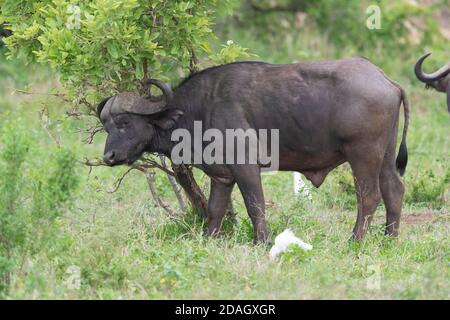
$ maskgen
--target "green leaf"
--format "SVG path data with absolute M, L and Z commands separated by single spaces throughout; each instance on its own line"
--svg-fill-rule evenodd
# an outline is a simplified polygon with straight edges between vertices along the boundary
M 109 43 L 107 46 L 107 50 L 110 55 L 115 59 L 119 58 L 119 55 L 117 47 L 115 43 Z
M 139 63 L 136 63 L 135 72 L 135 77 L 138 79 L 142 79 L 144 77 L 144 73 L 143 64 Z

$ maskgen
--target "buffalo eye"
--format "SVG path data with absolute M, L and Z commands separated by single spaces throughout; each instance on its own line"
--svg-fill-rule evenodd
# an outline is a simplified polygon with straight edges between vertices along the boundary
M 130 125 L 130 120 L 124 117 L 117 117 L 115 123 L 116 121 L 116 125 L 120 128 L 126 127 Z

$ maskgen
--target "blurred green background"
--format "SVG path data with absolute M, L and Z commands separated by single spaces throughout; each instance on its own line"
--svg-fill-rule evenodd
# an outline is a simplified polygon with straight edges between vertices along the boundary
M 406 187 L 401 234 L 398 240 L 387 239 L 383 234 L 385 211 L 381 203 L 367 238 L 361 243 L 347 242 L 357 213 L 351 172 L 345 164 L 331 173 L 320 189 L 311 189 L 312 200 L 293 194 L 292 172 L 263 175 L 269 225 L 274 236 L 287 228 L 315 247 L 309 256 L 293 250 L 274 263 L 268 259 L 268 248 L 252 246 L 252 229 L 240 193 L 235 189 L 233 200 L 238 216 L 237 226 L 225 223 L 223 235 L 216 239 L 204 238 L 202 225 L 191 211 L 172 217 L 153 203 L 144 175 L 134 171 L 127 175 L 116 193 L 110 193 L 118 178 L 128 169 L 96 167 L 91 170 L 80 162 L 102 156 L 105 137 L 103 132 L 96 135 L 91 144 L 85 143 L 88 128 L 95 123 L 95 119 L 73 116 L 75 106 L 58 95 L 66 90 L 61 86 L 58 73 L 45 66 L 27 62 L 21 57 L 5 58 L 6 48 L 0 48 L 0 251 L 0 298 L 32 299 L 211 298 L 269 298 L 299 299 L 320 298 L 353 299 L 376 298 L 413 299 L 450 299 L 449 200 L 450 178 L 450 117 L 447 112 L 445 95 L 426 89 L 414 76 L 413 67 L 416 59 L 426 51 L 434 52 L 424 69 L 432 71 L 450 61 L 450 6 L 448 1 L 358 1 L 352 0 L 272 1 L 232 1 L 232 15 L 219 12 L 209 44 L 217 50 L 227 48 L 220 45 L 231 40 L 253 55 L 249 59 L 277 63 L 289 63 L 357 56 L 366 56 L 406 89 L 411 103 L 411 121 L 407 139 L 410 158 L 404 181 Z M 165 175 L 159 172 L 155 176 L 158 191 L 164 200 L 178 210 L 176 200 Z M 368 6 L 375 3 L 381 8 L 381 30 L 369 30 L 366 26 Z M 186 72 L 173 67 L 164 75 L 176 84 Z M 195 171 L 200 187 L 207 193 L 209 180 L 203 173 Z M 200 68 L 211 64 L 206 55 L 199 55 Z M 378 279 L 375 287 L 368 285 L 371 279 Z

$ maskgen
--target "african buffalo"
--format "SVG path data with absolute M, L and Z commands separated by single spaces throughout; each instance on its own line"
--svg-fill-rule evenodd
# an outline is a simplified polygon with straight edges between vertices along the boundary
M 447 102 L 448 110 L 450 113 L 450 63 L 448 63 L 437 71 L 431 74 L 427 74 L 422 71 L 422 65 L 425 59 L 431 55 L 431 53 L 427 53 L 418 59 L 415 66 L 415 71 L 416 77 L 427 85 L 427 87 L 431 87 L 435 89 L 440 92 L 447 92 Z
M 409 119 L 409 106 L 405 92 L 397 83 L 389 79 L 380 69 L 364 58 L 353 58 L 342 60 L 280 65 L 257 62 L 239 62 L 214 67 L 192 74 L 174 89 L 158 80 L 149 80 L 147 84 L 157 86 L 163 93 L 159 99 L 141 97 L 132 93 L 121 93 L 100 103 L 97 110 L 98 115 L 108 134 L 104 154 L 104 162 L 111 166 L 134 162 L 145 152 L 161 153 L 171 158 L 171 150 L 177 145 L 172 136 L 176 129 L 182 129 L 188 132 L 194 132 L 195 121 L 202 123 L 202 130 L 214 129 L 225 134 L 226 129 L 279 129 L 279 170 L 301 172 L 318 188 L 329 172 L 345 162 L 349 162 L 354 176 L 358 206 L 357 220 L 353 232 L 353 239 L 360 240 L 364 237 L 374 212 L 382 197 L 387 209 L 386 235 L 398 236 L 404 187 L 397 172 L 404 173 L 407 162 L 406 136 Z M 265 242 L 268 238 L 265 217 L 265 205 L 260 175 L 263 165 L 259 163 L 229 164 L 194 164 L 211 178 L 211 188 L 208 206 L 208 234 L 213 235 L 219 231 L 224 213 L 234 185 L 238 185 L 253 225 L 255 242 Z M 400 108 L 403 101 L 405 121 L 399 155 L 395 158 Z M 203 140 L 200 146 L 206 147 Z

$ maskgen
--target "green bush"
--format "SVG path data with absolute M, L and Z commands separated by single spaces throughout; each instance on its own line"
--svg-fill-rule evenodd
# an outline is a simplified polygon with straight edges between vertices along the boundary
M 431 169 L 429 169 L 421 173 L 413 179 L 408 179 L 405 197 L 405 202 L 408 204 L 425 205 L 432 208 L 440 209 L 445 203 L 444 194 L 450 187 L 450 169 L 447 169 L 446 174 L 441 176 L 436 175 Z
M 48 166 L 48 173 L 40 180 L 35 181 L 34 200 L 34 206 L 33 215 L 38 218 L 44 217 L 44 218 L 52 220 L 56 218 L 59 213 L 58 210 L 70 197 L 71 193 L 78 184 L 78 177 L 75 170 L 77 163 L 73 152 L 65 148 L 57 148 L 51 155 Z
M 11 121 L 3 126 L 1 134 L 0 155 L 0 174 L 2 178 L 0 182 L 0 292 L 7 289 L 10 282 L 11 274 L 21 259 L 28 254 L 33 254 L 49 243 L 57 229 L 54 221 L 61 213 L 64 206 L 69 200 L 78 182 L 76 158 L 71 150 L 59 147 L 47 148 L 47 157 L 41 163 L 37 162 L 43 154 L 35 148 L 37 141 L 31 139 L 25 128 L 16 121 Z M 38 149 L 44 147 L 38 145 Z M 31 200 L 28 194 L 32 194 Z
M 24 244 L 25 234 L 25 224 L 22 209 L 20 202 L 24 195 L 22 189 L 22 185 L 24 181 L 23 172 L 23 164 L 26 159 L 29 148 L 29 139 L 16 125 L 12 124 L 3 128 L 1 136 L 2 146 L 0 156 L 0 175 L 2 178 L 0 181 L 0 293 L 9 286 L 10 278 L 10 273 L 14 265 L 14 250 Z
M 167 78 L 177 72 L 195 68 L 198 61 L 194 53 L 200 55 L 211 55 L 214 61 L 232 60 L 248 53 L 239 46 L 230 44 L 215 56 L 208 43 L 213 37 L 212 27 L 215 16 L 229 12 L 234 2 L 230 0 L 221 1 L 215 0 L 174 1 L 156 0 L 149 1 L 137 0 L 86 0 L 75 2 L 67 0 L 18 1 L 12 0 L 3 0 L 0 9 L 0 21 L 8 21 L 8 26 L 14 34 L 4 40 L 9 50 L 9 57 L 23 56 L 28 62 L 37 61 L 52 66 L 61 76 L 62 81 L 75 103 L 86 101 L 96 105 L 100 98 L 117 91 L 132 90 L 140 90 L 140 81 L 149 76 L 153 78 Z

